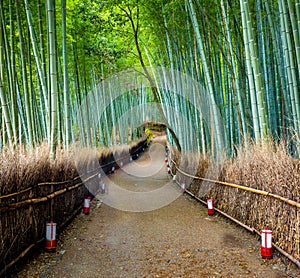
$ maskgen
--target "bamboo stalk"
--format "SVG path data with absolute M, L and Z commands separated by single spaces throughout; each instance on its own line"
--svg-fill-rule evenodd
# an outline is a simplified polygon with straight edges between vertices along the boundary
M 4 207 L 0 208 L 0 212 L 4 212 L 11 211 L 24 206 L 32 204 L 35 204 L 47 201 L 53 199 L 53 198 L 62 194 L 66 192 L 77 188 L 83 185 L 84 183 L 81 182 L 76 185 L 66 188 L 59 190 L 48 195 L 44 197 L 36 198 L 34 198 L 19 202 L 7 205 Z
M 24 40 L 21 20 L 20 15 L 18 0 L 16 0 L 15 5 L 17 21 L 19 35 L 20 53 L 21 64 L 22 80 L 22 88 L 24 96 L 25 104 L 24 106 L 25 112 L 21 113 L 22 117 L 26 118 L 26 122 L 25 135 L 26 140 L 29 145 L 32 146 L 33 142 L 33 137 L 32 120 L 30 111 L 32 103 L 31 104 L 32 100 L 30 98 L 30 94 L 28 88 L 28 74 L 26 68 L 27 68 L 26 57 L 25 45 Z M 21 139 L 20 137 L 20 141 L 21 143 Z M 22 121 L 25 122 L 25 120 Z
M 207 84 L 210 103 L 211 108 L 212 118 L 214 122 L 214 126 L 212 129 L 212 133 L 215 133 L 215 137 L 217 149 L 216 151 L 221 151 L 223 146 L 223 140 L 222 136 L 223 132 L 220 122 L 220 118 L 217 104 L 216 103 L 214 93 L 213 81 L 210 73 L 206 55 L 204 49 L 202 37 L 200 33 L 200 29 L 197 18 L 196 11 L 195 12 L 193 0 L 187 1 L 188 5 L 188 11 L 191 19 L 195 34 L 197 45 L 198 50 L 201 57 L 203 70 Z M 212 142 L 212 146 L 214 146 L 214 142 Z
M 29 187 L 29 188 L 22 190 L 21 191 L 9 194 L 8 195 L 0 196 L 0 199 L 4 199 L 10 197 L 18 195 L 28 191 L 32 189 L 34 187 Z
M 4 19 L 2 15 L 3 14 L 2 9 L 2 1 L 0 4 L 0 28 L 3 30 L 0 30 L 0 101 L 2 110 L 3 124 L 3 129 L 5 126 L 6 130 L 3 133 L 3 137 L 6 133 L 9 143 L 10 146 L 13 146 L 13 139 L 14 141 L 11 119 L 11 114 L 8 105 L 9 102 L 7 98 L 7 93 L 6 93 L 4 76 L 5 68 L 4 58 L 5 48 L 4 30 L 2 27 Z
M 64 135 L 64 141 L 65 147 L 68 151 L 69 148 L 69 144 L 71 139 L 71 127 L 70 108 L 69 83 L 68 63 L 67 42 L 67 38 L 66 17 L 66 0 L 62 0 L 61 2 L 62 20 L 62 45 L 63 67 L 63 96 L 64 118 L 64 126 L 65 130 Z
M 57 68 L 57 57 L 56 40 L 55 23 L 56 25 L 55 12 L 55 0 L 46 0 L 47 5 L 48 33 L 49 55 L 49 60 L 50 90 L 50 124 L 51 128 L 50 133 L 50 156 L 53 160 L 55 157 L 55 153 L 57 141 L 58 133 L 58 111 L 57 107 L 58 101 Z
M 32 18 L 29 4 L 28 0 L 24 0 L 27 22 L 29 30 L 30 38 L 32 44 L 35 62 L 36 62 L 37 71 L 39 79 L 42 92 L 43 99 L 45 107 L 47 117 L 46 118 L 47 126 L 49 126 L 49 108 L 47 94 L 47 85 L 45 82 L 45 75 L 44 68 L 43 68 L 39 59 L 37 43 L 36 41 L 35 34 L 33 26 Z M 49 131 L 50 130 L 46 131 L 49 132 Z
M 82 182 L 79 182 L 78 184 L 70 186 L 54 192 L 44 197 L 30 199 L 15 203 L 6 205 L 6 207 L 4 207 L 0 208 L 0 212 L 4 212 L 11 211 L 24 206 L 32 204 L 36 204 L 41 202 L 45 202 L 46 201 L 51 200 L 57 196 L 61 195 L 67 191 L 70 191 L 75 189 L 78 188 L 83 185 L 88 181 L 94 179 L 97 175 L 97 173 L 87 178 Z M 53 184 L 54 183 L 49 184 L 52 186 Z M 7 196 L 2 196 L 5 197 Z

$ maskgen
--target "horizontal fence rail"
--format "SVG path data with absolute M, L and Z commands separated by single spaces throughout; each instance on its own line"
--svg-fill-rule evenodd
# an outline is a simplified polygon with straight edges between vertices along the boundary
M 209 179 L 197 176 L 192 175 L 181 169 L 179 167 L 176 161 L 172 157 L 172 153 L 170 152 L 169 159 L 171 163 L 171 170 L 173 166 L 176 169 L 170 172 L 173 177 L 178 172 L 184 176 L 192 179 L 220 185 L 232 188 L 240 189 L 240 190 L 276 199 L 291 206 L 296 208 L 296 209 L 300 208 L 300 203 L 285 197 L 269 192 L 245 186 L 235 184 L 216 180 Z M 260 236 L 262 234 L 256 228 L 248 226 L 244 223 L 221 210 L 217 208 L 215 208 L 216 211 L 253 233 L 253 232 Z M 272 242 L 273 247 L 279 252 L 285 256 L 296 265 L 300 268 L 300 261 L 284 250 L 276 244 Z M 190 191 L 191 190 L 186 189 L 185 192 L 200 202 L 206 205 L 206 201 L 200 198 Z M 180 185 L 177 179 L 176 182 Z
M 180 169 L 176 163 L 172 158 L 171 161 L 175 166 L 177 171 L 184 175 L 185 176 L 194 179 L 208 182 L 235 188 L 254 193 L 275 198 L 288 204 L 295 207 L 300 208 L 300 203 L 297 202 L 288 198 L 283 197 L 279 195 L 271 193 L 266 191 L 253 188 L 235 184 L 230 183 L 221 181 L 213 180 L 196 176 L 191 175 Z
M 101 168 L 107 175 L 111 165 L 117 166 L 118 161 L 124 161 L 124 164 L 130 162 L 130 157 L 142 152 L 142 149 L 147 147 L 147 138 L 144 138 L 129 147 L 129 152 L 125 156 L 115 157 L 113 152 L 109 152 L 104 159 L 112 160 L 107 163 L 103 164 L 88 172 L 83 176 L 77 176 L 72 179 L 64 181 L 48 182 L 42 182 L 19 191 L 0 196 L 0 236 L 2 240 L 0 247 L 0 277 L 6 274 L 8 270 L 31 251 L 36 246 L 40 245 L 45 239 L 45 223 L 50 220 L 49 217 L 61 220 L 57 222 L 58 232 L 77 215 L 82 209 L 83 200 L 85 195 L 94 195 L 84 186 L 85 182 L 92 181 L 98 189 L 99 182 L 98 175 Z M 56 205 L 52 205 L 54 200 Z

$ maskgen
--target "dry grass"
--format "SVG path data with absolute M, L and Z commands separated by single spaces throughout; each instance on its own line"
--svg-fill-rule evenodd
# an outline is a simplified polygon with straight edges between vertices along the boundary
M 206 159 L 197 155 L 193 158 L 189 155 L 179 159 L 178 153 L 175 156 L 176 161 L 180 162 L 180 168 L 189 173 L 197 173 L 195 176 L 233 183 L 267 191 L 295 201 L 300 202 L 300 160 L 292 158 L 286 151 L 286 144 L 283 143 L 279 144 L 270 143 L 260 146 L 254 144 L 247 150 L 239 148 L 237 158 L 224 160 L 220 163 Z M 268 196 L 264 196 L 221 185 L 194 180 L 189 188 L 192 193 L 201 198 L 205 199 L 209 196 L 215 198 L 215 206 L 244 223 L 258 230 L 268 227 L 272 229 L 275 243 L 280 247 L 293 255 L 296 259 L 300 260 L 299 225 L 300 218 L 299 209 Z M 188 179 L 178 173 L 176 175 L 180 182 Z
M 78 167 L 81 167 L 81 172 L 85 171 L 87 176 L 95 174 L 95 170 L 99 171 L 100 166 L 108 164 L 107 166 L 102 168 L 104 172 L 108 172 L 112 166 L 119 166 L 113 161 L 126 157 L 125 163 L 129 161 L 130 155 L 138 151 L 145 143 L 145 137 L 137 142 L 133 143 L 129 146 L 119 146 L 112 149 L 103 148 L 101 149 L 83 149 L 79 152 L 71 149 L 69 152 L 58 150 L 54 161 L 49 160 L 49 149 L 46 145 L 42 145 L 30 151 L 26 151 L 22 146 L 12 152 L 8 150 L 4 150 L 0 155 L 0 197 L 14 193 L 21 192 L 20 194 L 11 196 L 7 198 L 0 198 L 0 209 L 2 209 L 0 216 L 0 271 L 30 245 L 35 243 L 45 236 L 45 222 L 53 219 L 57 224 L 59 229 L 66 220 L 73 216 L 74 212 L 81 208 L 84 196 L 91 194 L 85 186 L 81 186 L 74 190 L 67 191 L 53 199 L 34 204 L 19 207 L 14 204 L 31 199 L 36 200 L 58 191 L 63 190 L 67 186 L 71 186 L 77 183 L 81 185 L 79 179 L 74 180 L 78 175 Z M 11 205 L 15 208 L 10 211 L 6 209 Z M 94 182 L 98 187 L 98 182 L 95 178 Z M 22 192 L 25 189 L 31 189 L 24 192 Z M 61 182 L 66 180 L 67 184 Z M 47 184 L 52 181 L 51 185 Z
M 270 144 L 267 146 L 257 146 L 253 145 L 248 151 L 243 150 L 239 150 L 237 158 L 227 166 L 227 172 L 224 177 L 227 181 L 253 187 L 259 189 L 264 190 L 281 195 L 296 201 L 300 202 L 300 159 L 295 159 L 288 155 L 284 143 L 278 145 Z
M 46 145 L 42 145 L 30 151 L 25 151 L 23 147 L 20 147 L 12 152 L 8 150 L 3 151 L 0 155 L 0 166 L 2 170 L 0 178 L 0 192 L 1 196 L 17 192 L 41 183 L 46 182 L 64 181 L 73 179 L 77 174 L 74 162 L 74 155 L 72 151 L 68 152 L 58 151 L 56 157 L 55 161 L 50 161 L 49 156 L 49 149 Z
M 53 162 L 49 158 L 49 147 L 46 145 L 41 145 L 30 151 L 25 150 L 22 146 L 12 152 L 8 149 L 0 153 L 0 196 L 6 195 L 23 190 L 43 182 L 58 182 L 72 180 L 78 175 L 77 168 L 80 167 L 88 172 L 99 169 L 100 165 L 107 165 L 124 158 L 124 163 L 128 162 L 131 155 L 140 149 L 144 143 L 145 137 L 130 145 L 118 146 L 113 148 L 89 149 L 85 148 L 75 152 L 72 148 L 68 152 L 60 150 L 56 151 L 56 158 Z

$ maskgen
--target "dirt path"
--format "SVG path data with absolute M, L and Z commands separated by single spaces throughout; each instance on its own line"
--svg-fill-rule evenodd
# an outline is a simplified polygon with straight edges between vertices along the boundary
M 129 200 L 122 199 L 120 206 L 128 211 L 116 209 L 106 204 L 109 200 L 104 201 L 105 196 L 100 196 L 104 203 L 94 200 L 92 206 L 92 212 L 88 216 L 81 214 L 75 220 L 60 236 L 57 253 L 53 254 L 42 253 L 38 256 L 17 275 L 17 277 L 128 277 L 264 277 L 291 277 L 284 271 L 284 267 L 276 253 L 273 260 L 262 260 L 260 256 L 260 241 L 254 236 L 219 216 L 207 216 L 207 209 L 188 196 L 180 194 L 180 190 L 170 183 L 163 162 L 157 168 L 158 158 L 163 161 L 164 155 L 163 147 L 156 146 L 150 153 L 146 153 L 136 164 L 132 164 L 129 169 L 120 170 L 107 181 L 118 185 L 125 189 L 135 192 L 152 192 L 167 187 L 163 192 L 165 199 L 172 195 L 181 195 L 168 205 L 155 210 L 150 210 L 146 199 L 142 199 L 134 205 L 127 205 L 139 199 L 134 196 L 128 195 Z M 134 175 L 134 168 L 145 167 L 144 172 L 139 176 Z M 113 193 L 113 189 L 109 183 L 107 196 Z M 161 201 L 154 201 L 157 206 L 161 205 Z M 155 176 L 150 173 L 156 167 Z M 146 208 L 143 212 L 131 212 L 140 210 Z M 143 172 L 140 168 L 139 173 Z

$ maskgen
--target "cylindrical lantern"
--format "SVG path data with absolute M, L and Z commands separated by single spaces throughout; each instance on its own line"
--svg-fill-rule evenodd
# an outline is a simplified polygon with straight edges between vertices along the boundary
M 185 192 L 186 188 L 186 184 L 184 183 L 182 183 L 181 186 L 181 192 Z
M 101 193 L 104 194 L 107 192 L 107 188 L 105 183 L 102 183 L 101 188 Z
M 272 231 L 267 228 L 266 229 L 261 231 L 261 254 L 262 258 L 272 258 Z
M 90 212 L 90 203 L 91 199 L 90 197 L 86 197 L 84 198 L 83 213 L 85 214 L 89 214 Z
M 45 249 L 48 251 L 55 251 L 56 249 L 56 223 L 53 222 L 53 221 L 46 223 L 46 236 Z
M 207 201 L 208 215 L 213 215 L 214 213 L 214 200 L 212 198 L 208 198 Z
M 176 179 L 176 175 L 173 175 L 173 180 L 175 183 Z
M 114 173 L 115 171 L 115 166 L 113 166 L 111 170 L 111 173 Z
M 168 156 L 166 156 L 165 159 L 165 163 L 169 162 L 168 161 Z
M 167 170 L 168 174 L 171 174 L 171 169 L 169 165 L 167 165 Z

